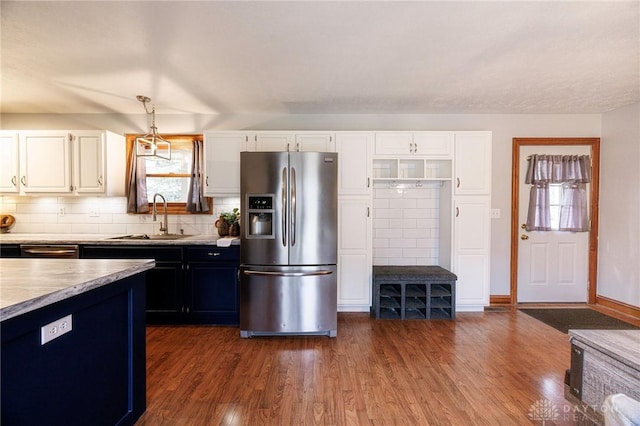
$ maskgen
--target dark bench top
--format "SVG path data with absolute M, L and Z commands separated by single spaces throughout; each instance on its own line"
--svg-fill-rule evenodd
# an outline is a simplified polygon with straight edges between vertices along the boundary
M 449 271 L 439 266 L 373 266 L 373 274 L 374 280 L 377 278 L 382 278 L 386 280 L 400 280 L 404 281 L 409 280 L 422 280 L 426 279 L 433 280 L 456 280 L 457 276 Z

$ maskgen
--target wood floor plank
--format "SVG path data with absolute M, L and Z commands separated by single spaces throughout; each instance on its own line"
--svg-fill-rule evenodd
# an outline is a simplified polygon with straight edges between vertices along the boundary
M 338 338 L 304 336 L 240 338 L 238 328 L 193 326 L 173 327 L 147 327 L 147 411 L 136 425 L 418 425 L 518 425 L 537 424 L 528 417 L 533 404 L 547 399 L 557 406 L 561 414 L 554 424 L 573 424 L 569 403 L 564 400 L 564 373 L 571 363 L 568 336 L 516 310 L 479 313 L 458 313 L 455 321 L 440 320 L 426 321 L 375 320 L 365 313 L 339 313 Z

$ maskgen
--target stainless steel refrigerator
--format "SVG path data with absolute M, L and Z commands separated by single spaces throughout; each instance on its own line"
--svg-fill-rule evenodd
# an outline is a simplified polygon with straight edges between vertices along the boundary
M 240 335 L 245 338 L 258 335 L 326 335 L 335 338 L 337 330 L 337 154 L 314 152 L 241 152 L 241 245 L 240 288 Z

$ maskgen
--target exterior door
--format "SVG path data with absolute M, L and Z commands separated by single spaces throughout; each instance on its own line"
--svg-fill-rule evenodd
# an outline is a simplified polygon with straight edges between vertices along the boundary
M 518 249 L 517 303 L 586 303 L 588 299 L 589 253 L 589 232 L 543 231 L 526 231 L 522 225 L 526 223 L 528 209 L 530 185 L 524 183 L 527 167 L 527 157 L 532 154 L 591 155 L 591 147 L 587 145 L 557 145 L 535 146 L 527 145 L 520 148 L 519 169 L 518 224 L 519 228 Z M 553 223 L 553 206 L 558 204 L 560 200 L 554 200 L 554 189 L 550 188 Z M 587 184 L 587 193 L 589 194 L 591 184 Z M 560 193 L 559 187 L 556 193 Z

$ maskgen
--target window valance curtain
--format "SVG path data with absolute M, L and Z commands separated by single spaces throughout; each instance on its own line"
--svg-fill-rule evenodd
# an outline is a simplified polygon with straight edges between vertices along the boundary
M 589 231 L 589 227 L 586 184 L 591 182 L 591 163 L 589 155 L 542 155 L 535 154 L 528 157 L 528 167 L 525 179 L 525 184 L 531 184 L 528 214 L 526 226 L 526 231 L 553 231 L 551 221 L 549 191 L 549 184 L 562 184 L 562 197 L 558 230 L 563 231 L 584 232 Z
M 590 155 L 543 155 L 533 154 L 528 159 L 528 168 L 525 183 L 529 184 L 546 183 L 564 183 L 568 182 L 577 183 L 587 183 L 591 181 Z

